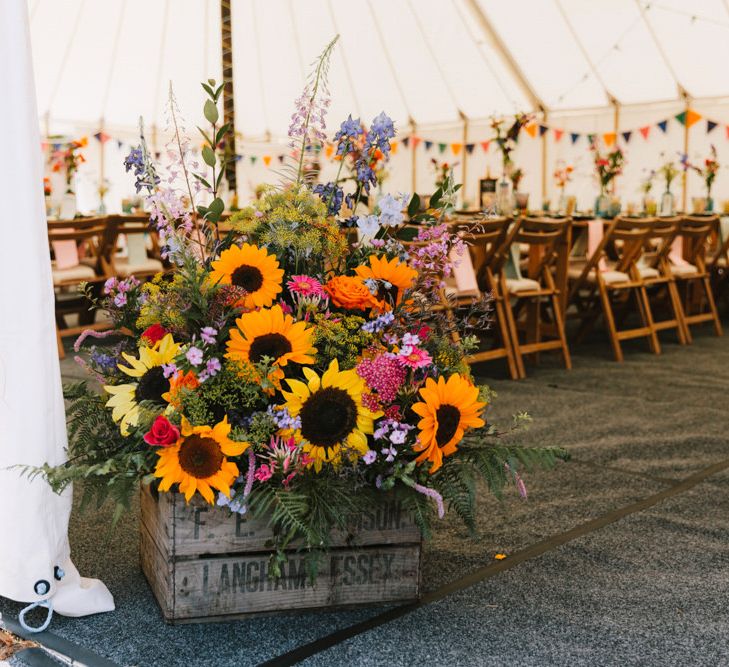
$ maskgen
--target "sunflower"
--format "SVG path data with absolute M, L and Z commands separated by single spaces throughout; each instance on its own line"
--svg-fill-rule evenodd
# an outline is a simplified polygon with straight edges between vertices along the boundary
M 321 377 L 308 367 L 303 370 L 307 382 L 286 379 L 291 391 L 282 393 L 286 401 L 286 407 L 291 416 L 300 418 L 300 426 L 293 434 L 297 442 L 302 442 L 304 451 L 311 459 L 316 472 L 320 472 L 324 462 L 339 464 L 343 451 L 354 459 L 368 451 L 367 435 L 374 432 L 374 422 L 382 413 L 372 411 L 363 405 L 362 400 L 366 387 L 365 381 L 354 370 L 340 371 L 338 362 L 335 358 Z
M 137 381 L 128 383 L 104 386 L 105 391 L 112 397 L 107 401 L 106 406 L 112 409 L 112 416 L 115 422 L 119 422 L 122 435 L 126 437 L 129 433 L 129 426 L 137 426 L 140 414 L 140 403 L 146 400 L 161 406 L 166 406 L 164 394 L 170 390 L 170 382 L 164 375 L 163 364 L 170 364 L 179 351 L 180 345 L 175 343 L 171 334 L 167 334 L 152 347 L 142 346 L 139 350 L 139 359 L 125 353 L 121 354 L 131 367 L 118 365 L 119 370 Z
M 247 294 L 240 300 L 237 305 L 250 309 L 258 307 L 268 307 L 273 303 L 276 297 L 282 290 L 283 270 L 279 268 L 279 264 L 275 256 L 268 254 L 266 250 L 250 244 L 246 243 L 239 247 L 234 245 L 222 252 L 219 259 L 212 263 L 211 279 L 214 283 L 237 286 L 245 290 Z
M 420 430 L 418 442 L 414 447 L 414 451 L 423 452 L 416 458 L 417 463 L 427 460 L 433 463 L 429 473 L 435 473 L 442 465 L 443 457 L 451 455 L 456 451 L 456 446 L 462 439 L 466 428 L 476 428 L 484 426 L 485 422 L 479 417 L 486 403 L 478 402 L 479 390 L 467 379 L 455 373 L 446 381 L 441 375 L 437 383 L 431 378 L 427 379 L 425 387 L 420 390 L 420 395 L 424 401 L 413 405 L 411 410 L 421 417 L 418 426 Z
M 283 313 L 281 306 L 277 305 L 272 308 L 246 313 L 236 320 L 237 328 L 231 329 L 230 339 L 227 344 L 227 358 L 245 363 L 258 363 L 265 357 L 272 358 L 277 369 L 276 378 L 280 379 L 284 374 L 279 370 L 290 362 L 302 364 L 313 364 L 316 351 L 312 346 L 314 331 L 306 322 L 295 322 L 292 316 Z
M 376 280 L 378 284 L 378 292 L 376 296 L 381 310 L 389 310 L 402 302 L 404 292 L 413 287 L 418 274 L 416 270 L 411 268 L 407 263 L 400 260 L 396 257 L 388 261 L 385 256 L 370 255 L 369 260 L 369 265 L 363 265 L 356 267 L 355 271 L 358 276 L 364 280 Z
M 210 505 L 215 501 L 213 489 L 219 490 L 226 496 L 230 497 L 230 485 L 239 477 L 239 470 L 236 464 L 230 461 L 225 457 L 241 455 L 250 445 L 246 442 L 235 442 L 228 438 L 231 428 L 226 418 L 214 426 L 192 426 L 183 416 L 181 428 L 181 437 L 175 445 L 158 449 L 157 453 L 160 457 L 153 475 L 161 479 L 159 490 L 165 492 L 174 484 L 178 484 L 179 491 L 184 494 L 188 503 L 197 490 Z

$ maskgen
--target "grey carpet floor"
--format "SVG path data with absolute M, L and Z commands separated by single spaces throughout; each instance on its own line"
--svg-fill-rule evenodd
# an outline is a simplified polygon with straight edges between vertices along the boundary
M 340 643 L 305 660 L 311 665 L 729 665 L 729 554 L 729 471 L 724 470 L 662 501 L 560 545 L 486 579 Z M 499 394 L 488 414 L 493 421 L 507 426 L 514 411 L 527 410 L 534 419 L 531 429 L 508 436 L 517 443 L 565 445 L 574 458 L 552 472 L 527 475 L 528 500 L 511 493 L 502 503 L 485 496 L 479 511 L 481 539 L 473 542 L 455 522 L 443 521 L 424 553 L 424 586 L 427 593 L 492 563 L 497 552 L 512 555 L 535 544 L 666 490 L 710 466 L 729 460 L 726 401 L 729 390 L 729 340 L 699 334 L 692 347 L 666 344 L 660 358 L 646 353 L 642 344 L 628 345 L 625 364 L 611 362 L 607 345 L 598 342 L 574 349 L 574 370 L 566 372 L 547 354 L 522 382 L 507 381 L 499 367 L 476 369 Z M 382 612 L 383 608 L 277 616 L 234 622 L 171 627 L 164 624 L 138 565 L 137 508 L 109 535 L 107 509 L 73 516 L 71 535 L 75 561 L 85 575 L 102 577 L 116 597 L 117 612 L 87 619 L 55 619 L 51 631 L 124 665 L 195 666 L 255 665 Z M 19 606 L 0 599 L 0 613 L 15 615 Z M 67 379 L 78 374 L 70 360 L 62 366 Z

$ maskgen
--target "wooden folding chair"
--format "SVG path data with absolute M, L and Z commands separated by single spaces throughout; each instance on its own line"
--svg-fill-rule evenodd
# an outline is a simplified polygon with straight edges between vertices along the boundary
M 539 217 L 523 217 L 515 224 L 500 255 L 504 264 L 499 273 L 499 291 L 503 297 L 504 309 L 513 338 L 512 343 L 520 377 L 526 377 L 523 356 L 555 349 L 560 352 L 566 369 L 571 369 L 571 360 L 565 332 L 560 293 L 553 276 L 558 255 L 557 248 L 564 249 L 563 240 L 568 231 L 571 221 L 565 218 L 555 219 Z M 545 328 L 542 322 L 542 309 L 545 305 L 551 309 L 553 338 L 544 339 Z M 523 277 L 518 258 L 512 251 L 515 247 L 527 251 L 527 276 Z M 520 339 L 520 331 L 524 332 L 524 343 Z M 520 312 L 524 313 L 523 321 L 519 321 Z
M 684 290 L 684 316 L 687 338 L 691 341 L 690 325 L 712 322 L 716 336 L 721 336 L 723 332 L 710 282 L 710 275 L 705 263 L 706 246 L 710 236 L 718 227 L 720 218 L 716 215 L 683 216 L 679 230 L 679 235 L 683 240 L 683 251 L 685 263 L 671 264 L 671 270 L 680 291 Z
M 470 256 L 477 282 L 480 298 L 490 294 L 493 300 L 495 319 L 495 337 L 491 348 L 471 354 L 466 359 L 469 364 L 504 358 L 507 362 L 509 373 L 512 379 L 522 378 L 514 348 L 513 333 L 509 324 L 508 303 L 505 299 L 500 278 L 500 271 L 505 262 L 504 257 L 505 249 L 516 232 L 516 228 L 509 229 L 511 219 L 501 217 L 489 219 L 478 218 L 468 223 L 459 223 L 457 227 L 468 246 Z
M 65 357 L 62 338 L 68 336 L 76 336 L 88 328 L 98 330 L 108 328 L 107 324 L 94 322 L 94 312 L 89 310 L 90 304 L 84 295 L 78 292 L 79 283 L 88 282 L 96 289 L 111 275 L 111 267 L 105 258 L 106 253 L 105 240 L 113 237 L 114 223 L 105 217 L 97 217 L 60 221 L 48 221 L 48 235 L 51 248 L 63 242 L 73 242 L 80 254 L 77 265 L 60 268 L 56 260 L 52 261 L 52 272 L 55 295 L 55 309 L 57 342 L 60 359 Z M 79 326 L 69 327 L 64 317 L 72 314 L 78 315 Z
M 165 271 L 165 266 L 160 256 L 156 231 L 150 230 L 149 217 L 145 215 L 136 216 L 111 216 L 115 224 L 114 230 L 109 227 L 109 233 L 114 237 L 105 239 L 104 246 L 107 253 L 105 259 L 110 266 L 112 275 L 123 278 L 133 275 L 142 280 L 152 277 L 161 272 Z M 125 236 L 127 253 L 125 257 L 119 255 L 116 240 L 121 236 Z
M 583 337 L 590 331 L 600 314 L 604 316 L 615 360 L 624 361 L 621 341 L 634 338 L 647 338 L 652 352 L 660 354 L 660 347 L 644 282 L 640 275 L 637 263 L 643 252 L 643 247 L 651 231 L 652 221 L 633 218 L 618 218 L 608 223 L 601 240 L 590 257 L 583 262 L 573 262 L 568 271 L 570 290 L 569 301 L 575 304 L 583 324 L 578 338 Z M 628 307 L 631 293 L 635 298 L 642 326 L 618 331 L 613 304 Z M 611 245 L 620 249 L 615 251 L 616 259 L 610 260 L 606 250 Z
M 684 313 L 669 259 L 672 244 L 679 231 L 681 219 L 678 215 L 672 217 L 646 218 L 646 222 L 651 222 L 651 230 L 647 238 L 643 254 L 636 264 L 640 276 L 645 284 L 654 320 L 654 328 L 658 331 L 675 329 L 680 344 L 684 345 L 690 341 L 686 326 Z M 659 320 L 656 316 L 657 306 L 662 306 L 668 317 Z

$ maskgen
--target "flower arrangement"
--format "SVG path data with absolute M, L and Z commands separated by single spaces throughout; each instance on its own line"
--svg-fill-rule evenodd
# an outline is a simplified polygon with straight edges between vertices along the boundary
M 515 192 L 519 191 L 519 186 L 524 176 L 524 172 L 521 168 L 517 168 L 512 170 L 510 174 L 510 178 L 512 182 L 513 190 Z
M 643 194 L 645 198 L 648 196 L 652 190 L 656 174 L 656 170 L 650 170 L 641 181 L 640 186 L 640 190 Z
M 658 171 L 663 177 L 665 181 L 666 192 L 670 194 L 671 187 L 671 183 L 679 173 L 679 169 L 678 169 L 673 161 L 669 160 L 660 167 Z
M 52 185 L 51 181 L 49 177 L 43 177 L 43 188 L 45 197 L 51 197 L 53 192 Z
M 710 148 L 710 155 L 704 161 L 703 167 L 687 163 L 688 168 L 693 169 L 704 181 L 707 194 L 707 199 L 711 199 L 711 190 L 720 166 L 717 159 L 717 154 L 716 147 L 712 144 Z
M 504 119 L 493 118 L 491 122 L 491 126 L 494 131 L 494 135 L 493 140 L 497 146 L 501 154 L 502 160 L 503 178 L 505 179 L 512 169 L 513 161 L 510 155 L 516 147 L 519 133 L 524 126 L 531 120 L 531 116 L 523 113 L 519 113 L 515 115 L 513 123 L 508 128 L 506 128 Z
M 600 196 L 604 196 L 608 187 L 615 177 L 621 174 L 625 159 L 623 151 L 618 147 L 606 154 L 601 154 L 598 142 L 592 141 L 591 148 L 594 154 L 594 164 L 600 187 Z
M 556 186 L 560 189 L 562 197 L 567 184 L 572 181 L 572 175 L 574 171 L 574 167 L 571 165 L 566 165 L 563 163 L 559 163 L 553 174 Z
M 224 170 L 216 105 L 222 87 L 209 80 L 204 114 L 212 128 L 203 132 L 205 172 L 195 169 L 172 96 L 169 103 L 173 134 L 167 178 L 150 159 L 143 134 L 127 163 L 146 195 L 153 222 L 175 271 L 143 284 L 134 278 L 108 280 L 97 305 L 111 313 L 115 332 L 86 332 L 75 345 L 78 350 L 90 336 L 98 339 L 86 360 L 78 359 L 102 387 L 101 395 L 81 384 L 68 387 L 69 463 L 36 469 L 57 491 L 82 478 L 87 493 L 112 498 L 122 510 L 139 481 L 157 484 L 160 492 L 179 491 L 188 501 L 196 496 L 236 513 L 268 517 L 275 535 L 274 576 L 285 557 L 283 550 L 294 540 L 302 540 L 312 576 L 333 528 L 344 528 L 351 517 L 377 503 L 385 491 L 396 494 L 427 536 L 434 515 L 443 517 L 446 503 L 473 531 L 475 527 L 475 478 L 480 475 L 497 495 L 509 481 L 523 491 L 518 467 L 550 466 L 565 453 L 557 448 L 524 448 L 503 443 L 485 415 L 491 392 L 475 383 L 464 358 L 477 342 L 468 329 L 480 304 L 463 316 L 457 337 L 452 319 L 430 309 L 452 269 L 451 256 L 464 250 L 462 238 L 449 233 L 444 219 L 452 209 L 457 189 L 449 175 L 423 214 L 415 194 L 407 207 L 418 226 L 409 241 L 402 241 L 406 196 L 381 195 L 371 215 L 356 217 L 350 213 L 376 183 L 371 160 L 377 151 L 388 158 L 395 125 L 384 113 L 377 116 L 367 132 L 350 116 L 333 137 L 342 159 L 356 151 L 354 191 L 345 192 L 342 180 L 312 186 L 303 175 L 304 153 L 325 140 L 326 68 L 332 44 L 325 51 L 295 111 L 290 133 L 298 161 L 286 186 L 265 189 L 258 200 L 230 216 L 225 235 L 219 227 L 223 207 L 215 191 Z M 362 240 L 351 241 L 352 230 L 360 231 Z
M 58 149 L 51 154 L 51 167 L 53 172 L 59 172 L 65 169 L 66 193 L 73 193 L 73 178 L 79 166 L 86 161 L 81 149 L 87 147 L 88 141 L 86 137 L 79 138 L 81 139 L 71 141 Z
M 446 182 L 447 178 L 451 177 L 452 179 L 453 169 L 459 164 L 458 162 L 450 163 L 445 161 L 441 162 L 435 158 L 431 158 L 430 162 L 435 176 L 435 189 L 442 189 Z

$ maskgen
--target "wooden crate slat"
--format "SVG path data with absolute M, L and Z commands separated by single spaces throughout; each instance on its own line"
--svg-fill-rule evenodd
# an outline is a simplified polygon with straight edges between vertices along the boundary
M 239 514 L 231 514 L 226 510 L 211 506 L 198 499 L 194 499 L 187 505 L 179 494 L 162 493 L 157 501 L 146 487 L 142 492 L 144 506 L 149 512 L 144 515 L 152 525 L 148 525 L 150 533 L 162 550 L 180 556 L 253 552 L 269 550 L 273 534 L 266 521 Z M 348 531 L 333 531 L 331 539 L 331 547 L 360 546 L 379 544 L 418 544 L 421 539 L 420 531 L 399 502 L 390 499 L 357 519 Z M 291 546 L 295 550 L 299 545 L 294 542 Z
M 279 580 L 269 579 L 267 574 L 268 558 L 266 554 L 186 560 L 176 563 L 176 581 L 174 619 L 179 619 L 360 604 L 412 600 L 418 597 L 419 546 L 387 546 L 334 550 L 323 558 L 318 578 L 313 586 L 309 584 L 304 565 L 304 556 L 291 554 L 287 563 L 282 566 L 283 574 Z

